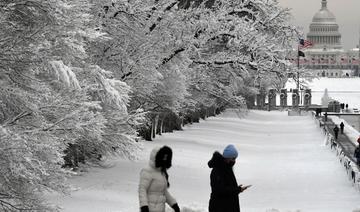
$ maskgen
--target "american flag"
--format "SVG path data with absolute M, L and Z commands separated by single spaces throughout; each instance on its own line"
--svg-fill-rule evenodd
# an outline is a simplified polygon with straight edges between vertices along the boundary
M 311 47 L 313 46 L 313 43 L 312 42 L 308 40 L 300 39 L 299 44 L 300 44 L 299 47 L 301 49 Z

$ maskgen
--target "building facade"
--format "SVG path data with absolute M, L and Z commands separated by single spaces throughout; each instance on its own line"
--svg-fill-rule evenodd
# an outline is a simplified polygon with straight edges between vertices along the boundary
M 336 22 L 336 18 L 334 14 L 328 10 L 327 4 L 327 0 L 322 0 L 321 4 L 321 8 L 313 17 L 312 22 L 309 27 L 309 33 L 307 33 L 307 40 L 313 43 L 312 47 L 300 50 L 305 53 L 305 57 L 300 57 L 299 61 L 300 67 L 313 70 L 318 76 L 335 77 L 358 75 L 359 65 L 359 48 L 355 48 L 350 50 L 343 50 L 341 42 L 341 34 L 339 30 L 339 26 Z M 297 64 L 297 60 L 292 60 Z

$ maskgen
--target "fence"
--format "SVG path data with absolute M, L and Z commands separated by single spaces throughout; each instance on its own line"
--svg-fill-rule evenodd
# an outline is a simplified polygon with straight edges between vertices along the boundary
M 339 145 L 333 136 L 330 132 L 331 129 L 325 124 L 321 123 L 321 121 L 315 117 L 315 113 L 313 111 L 312 116 L 317 126 L 321 129 L 325 136 L 325 145 L 330 147 L 330 149 L 334 151 L 338 157 L 340 162 L 344 167 L 347 173 L 349 180 L 351 180 L 355 188 L 357 188 L 360 192 L 360 173 L 359 168 L 356 164 L 351 158 L 347 156 L 345 151 L 344 150 L 341 145 Z

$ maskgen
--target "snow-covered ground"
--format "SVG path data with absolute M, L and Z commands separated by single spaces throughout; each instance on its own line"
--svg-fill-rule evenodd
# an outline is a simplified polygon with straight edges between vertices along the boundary
M 226 145 L 231 143 L 236 145 L 239 151 L 239 157 L 234 169 L 239 183 L 253 186 L 239 196 L 242 211 L 251 212 L 350 212 L 360 208 L 360 193 L 351 184 L 342 166 L 333 152 L 323 144 L 324 138 L 313 121 L 310 117 L 290 117 L 284 112 L 250 111 L 246 118 L 239 118 L 235 112 L 229 111 L 219 116 L 211 118 L 198 124 L 187 126 L 184 131 L 180 131 L 163 135 L 154 142 L 144 142 L 139 161 L 130 161 L 119 159 L 113 160 L 113 167 L 106 169 L 95 168 L 79 177 L 75 177 L 69 181 L 78 188 L 71 196 L 63 197 L 51 197 L 50 199 L 61 206 L 65 212 L 138 212 L 137 190 L 140 169 L 147 165 L 150 151 L 154 146 L 167 145 L 174 150 L 173 166 L 169 171 L 171 184 L 170 191 L 177 199 L 180 207 L 192 208 L 184 211 L 206 212 L 210 192 L 209 179 L 210 170 L 206 165 L 215 150 L 221 151 Z
M 312 90 L 312 104 L 321 104 L 321 98 L 323 97 L 325 89 L 328 89 L 328 93 L 331 98 L 336 100 L 342 103 L 348 104 L 350 109 L 356 108 L 360 109 L 360 78 L 318 78 L 320 79 L 315 79 L 311 82 L 308 83 L 308 87 Z M 345 133 L 356 146 L 357 144 L 357 139 L 359 138 L 359 134 L 358 129 L 360 129 L 360 116 L 353 117 L 345 116 L 340 118 L 333 116 L 329 117 L 337 124 L 340 124 L 340 122 L 345 122 Z M 287 90 L 288 89 L 297 87 L 295 83 L 291 81 L 290 80 L 286 85 Z M 288 95 L 288 104 L 292 105 L 291 104 L 291 95 Z M 278 100 L 279 105 L 280 100 Z
M 309 88 L 312 89 L 312 104 L 321 104 L 321 98 L 323 97 L 325 89 L 327 88 L 330 97 L 342 103 L 348 104 L 350 108 L 360 108 L 360 78 L 319 78 L 314 80 L 308 84 Z M 296 88 L 296 84 L 290 81 L 285 85 L 288 90 L 291 88 Z M 291 95 L 288 95 L 288 104 L 291 104 Z M 279 105 L 280 100 L 276 101 Z

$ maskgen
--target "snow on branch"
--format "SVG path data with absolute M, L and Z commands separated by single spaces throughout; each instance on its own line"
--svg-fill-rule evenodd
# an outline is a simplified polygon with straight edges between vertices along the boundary
M 79 82 L 76 77 L 75 73 L 71 70 L 71 68 L 67 66 L 61 61 L 50 61 L 50 64 L 55 72 L 55 74 L 57 77 L 57 79 L 61 81 L 68 87 L 79 90 L 81 89 Z
M 162 63 L 163 65 L 168 62 L 174 57 L 178 54 L 186 50 L 184 49 L 186 48 L 180 48 L 176 50 L 170 55 L 169 56 L 169 57 L 163 59 Z
M 195 60 L 192 62 L 196 64 L 207 65 L 219 65 L 236 64 L 243 65 L 247 65 L 251 62 L 247 63 L 238 61 L 231 60 L 221 61 L 205 61 Z
M 109 79 L 105 77 L 108 72 L 102 69 L 98 66 L 94 66 L 95 77 L 97 81 L 100 85 L 103 92 L 100 95 L 103 101 L 111 104 L 116 106 L 122 111 L 126 113 L 127 109 L 127 105 L 129 101 L 129 98 L 128 93 L 130 92 L 130 88 L 126 83 L 119 80 L 113 79 Z

